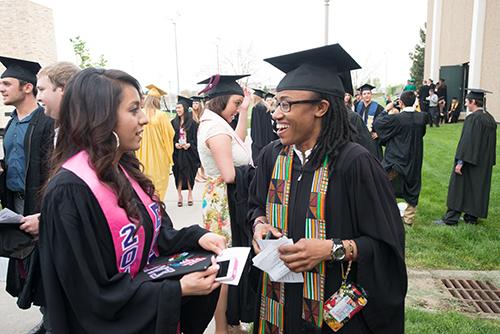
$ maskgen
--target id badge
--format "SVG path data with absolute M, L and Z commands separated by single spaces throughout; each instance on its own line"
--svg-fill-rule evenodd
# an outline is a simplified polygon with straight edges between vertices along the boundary
M 346 285 L 342 285 L 340 289 L 327 300 L 325 301 L 323 309 L 324 315 L 324 320 L 333 331 L 336 332 L 341 328 L 357 313 L 364 308 L 367 302 L 367 295 L 363 289 L 353 283 L 350 283 Z

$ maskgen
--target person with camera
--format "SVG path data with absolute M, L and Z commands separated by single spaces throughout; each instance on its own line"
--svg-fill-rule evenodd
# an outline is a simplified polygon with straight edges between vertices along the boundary
M 415 91 L 404 91 L 401 95 L 399 99 L 395 101 L 401 109 L 399 112 L 398 108 L 392 108 L 386 113 L 377 118 L 374 124 L 374 129 L 378 133 L 381 143 L 386 146 L 385 154 L 382 164 L 388 175 L 393 185 L 396 197 L 402 197 L 408 204 L 404 214 L 404 223 L 409 226 L 413 225 L 415 219 L 416 209 L 421 188 L 421 172 L 423 156 L 423 138 L 426 132 L 427 117 L 427 113 L 417 113 L 413 106 L 416 99 Z

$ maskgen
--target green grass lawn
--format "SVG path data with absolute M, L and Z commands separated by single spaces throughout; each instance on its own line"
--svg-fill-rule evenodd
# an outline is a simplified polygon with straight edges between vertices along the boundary
M 422 186 L 417 213 L 416 225 L 406 231 L 406 257 L 408 266 L 414 268 L 431 268 L 477 270 L 500 270 L 500 166 L 500 130 L 497 130 L 497 165 L 493 169 L 488 218 L 479 220 L 479 225 L 474 226 L 466 225 L 461 221 L 457 227 L 437 226 L 432 221 L 442 217 L 446 210 L 446 201 L 449 178 L 453 167 L 454 155 L 461 131 L 463 123 L 445 125 L 439 128 L 429 128 L 425 137 Z
M 472 318 L 467 315 L 455 312 L 430 312 L 412 308 L 406 308 L 405 329 L 405 334 L 422 334 L 426 333 L 439 334 L 449 334 L 453 333 L 468 334 L 495 334 L 500 332 L 500 321 Z

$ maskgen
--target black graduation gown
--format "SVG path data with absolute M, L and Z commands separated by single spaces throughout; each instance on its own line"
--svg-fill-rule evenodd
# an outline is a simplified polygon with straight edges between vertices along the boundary
M 327 192 L 326 207 L 326 238 L 355 239 L 359 252 L 358 262 L 354 262 L 348 279 L 356 282 L 368 292 L 368 305 L 336 333 L 404 333 L 404 301 L 407 289 L 407 278 L 404 257 L 404 230 L 395 199 L 385 172 L 373 156 L 358 144 L 348 143 L 342 148 L 335 167 L 331 174 Z M 305 236 L 304 223 L 314 170 L 309 162 L 302 168 L 299 158 L 295 155 L 293 166 L 288 215 L 289 219 L 288 236 L 297 241 Z M 277 140 L 265 147 L 260 157 L 255 177 L 250 186 L 249 217 L 252 222 L 256 217 L 265 215 L 268 187 L 276 158 L 283 145 Z M 307 327 L 301 317 L 303 289 L 302 284 L 285 284 L 285 334 L 315 333 Z M 341 284 L 341 264 L 327 262 L 326 270 L 325 299 L 338 290 Z M 320 333 L 334 333 L 325 323 Z M 298 179 L 301 173 L 303 177 L 299 183 Z M 257 324 L 254 328 L 254 334 L 258 329 Z
M 359 114 L 362 118 L 366 126 L 367 122 L 367 110 L 370 107 L 371 103 L 376 103 L 376 102 L 371 101 L 367 108 L 364 104 L 363 101 L 360 101 L 361 105 L 361 110 Z M 383 153 L 381 143 L 380 145 L 380 141 L 377 137 L 377 139 L 373 140 L 377 153 L 376 157 L 377 157 L 379 161 L 382 161 L 383 157 Z M 372 125 L 375 121 L 384 110 L 384 109 L 381 105 L 377 103 L 377 105 Z M 372 132 L 375 132 L 373 128 L 373 125 L 372 128 Z
M 421 187 L 421 172 L 423 157 L 423 138 L 426 132 L 427 113 L 408 112 L 404 111 L 399 114 L 391 115 L 384 113 L 374 122 L 374 127 L 382 144 L 386 146 L 384 158 L 382 164 L 384 168 L 388 171 L 392 169 L 398 172 L 399 176 L 394 182 L 396 196 L 404 198 L 406 202 L 413 206 L 417 206 Z
M 487 218 L 491 183 L 492 169 L 496 162 L 496 128 L 497 126 L 493 117 L 482 109 L 480 109 L 466 117 L 463 127 L 460 140 L 457 147 L 454 164 L 449 184 L 447 202 L 448 208 L 458 211 L 463 212 L 476 217 Z M 457 160 L 463 160 L 462 175 L 458 175 L 454 171 Z
M 188 150 L 174 148 L 173 157 L 173 165 L 172 170 L 174 175 L 176 188 L 180 181 L 182 184 L 182 190 L 188 190 L 188 184 L 191 185 L 191 189 L 193 189 L 196 175 L 201 164 L 200 161 L 197 148 L 197 134 L 198 124 L 192 120 L 189 120 L 184 128 L 186 132 L 186 139 L 190 146 Z M 171 122 L 175 132 L 174 139 L 174 143 L 179 142 L 180 130 L 180 120 L 177 116 Z
M 252 158 L 255 163 L 259 154 L 263 147 L 270 143 L 270 142 L 279 138 L 273 129 L 272 118 L 271 114 L 264 103 L 259 103 L 252 108 L 251 124 L 252 152 Z
M 378 151 L 374 142 L 372 139 L 370 134 L 361 116 L 356 113 L 350 109 L 347 109 L 349 122 L 354 128 L 356 130 L 356 134 L 354 140 L 354 142 L 359 144 L 369 151 L 375 158 L 378 158 Z
M 430 86 L 426 85 L 422 85 L 419 89 L 419 102 L 420 108 L 422 112 L 427 112 L 428 110 L 429 102 L 425 99 L 429 96 L 429 92 Z
M 254 175 L 254 168 L 250 165 L 235 167 L 235 183 L 227 185 L 228 202 L 231 224 L 232 247 L 252 247 L 252 237 L 253 239 L 252 225 L 248 222 L 247 217 L 248 209 L 249 185 Z M 255 254 L 250 253 L 238 286 L 228 286 L 228 295 L 226 316 L 228 324 L 233 325 L 239 325 L 240 321 L 249 323 L 253 321 L 256 298 L 257 300 L 258 273 L 252 265 L 251 259 Z
M 116 266 L 114 246 L 108 226 L 101 208 L 88 186 L 72 172 L 62 169 L 50 182 L 43 202 L 40 229 L 40 255 L 47 306 L 49 310 L 49 320 L 54 334 L 81 333 L 115 333 L 119 334 L 132 333 L 175 333 L 180 318 L 184 333 L 202 333 L 212 318 L 218 296 L 217 290 L 209 296 L 182 298 L 179 280 L 165 280 L 157 282 L 134 279 L 127 273 L 118 273 Z M 174 230 L 167 214 L 163 216 L 161 231 L 158 240 L 160 255 L 172 254 L 182 250 L 199 248 L 197 241 L 206 231 L 196 225 L 178 231 Z M 141 267 L 145 265 L 152 238 L 152 224 L 144 224 L 146 239 Z M 140 201 L 140 215 L 150 220 L 145 208 Z

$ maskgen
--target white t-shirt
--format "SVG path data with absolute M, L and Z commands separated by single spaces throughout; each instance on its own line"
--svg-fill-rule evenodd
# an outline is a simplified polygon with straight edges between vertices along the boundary
M 213 157 L 206 143 L 208 139 L 217 135 L 227 135 L 231 137 L 233 165 L 236 167 L 242 166 L 250 164 L 251 158 L 249 152 L 242 143 L 236 139 L 237 134 L 224 119 L 208 109 L 207 108 L 204 112 L 199 125 L 197 137 L 198 147 L 198 151 L 201 163 L 207 176 L 214 177 L 219 177 L 221 174 Z

